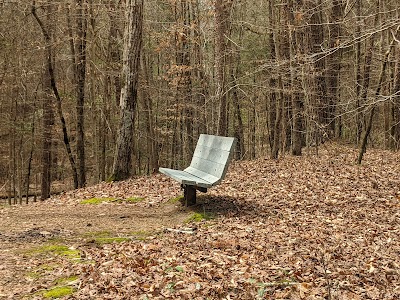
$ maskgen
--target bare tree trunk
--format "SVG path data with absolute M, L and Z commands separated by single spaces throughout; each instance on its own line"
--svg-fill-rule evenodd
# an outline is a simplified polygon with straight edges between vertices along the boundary
M 340 23 L 339 23 L 343 16 L 342 0 L 333 0 L 333 5 L 330 18 L 329 33 L 330 31 L 329 41 L 332 52 L 327 58 L 327 98 L 326 117 L 325 121 L 329 128 L 328 135 L 330 137 L 335 135 L 336 123 L 337 122 L 336 115 L 336 109 L 339 103 L 339 77 L 341 65 L 341 53 L 340 44 L 341 32 Z
M 311 107 L 307 109 L 311 114 L 310 118 L 312 126 L 306 130 L 311 130 L 308 134 L 310 138 L 307 145 L 313 144 L 318 145 L 321 139 L 321 129 L 325 119 L 322 107 L 325 107 L 325 98 L 327 94 L 327 90 L 326 73 L 327 73 L 326 60 L 322 59 L 317 59 L 314 64 L 315 87 L 311 88 L 312 93 L 309 98 Z M 322 10 L 313 8 L 308 11 L 315 11 L 311 17 L 311 28 L 309 44 L 310 52 L 313 53 L 317 53 L 321 51 L 320 47 L 326 40 L 323 27 L 324 21 Z M 318 7 L 322 7 L 323 3 L 322 0 L 318 0 Z
M 290 86 L 290 46 L 289 37 L 287 29 L 287 25 L 289 21 L 288 16 L 289 11 L 287 1 L 285 4 L 280 6 L 279 11 L 279 17 L 280 15 L 279 23 L 281 26 L 279 29 L 279 34 L 280 38 L 278 39 L 277 48 L 275 51 L 278 65 L 281 65 L 279 72 L 279 77 L 278 82 L 280 93 L 280 111 L 280 132 L 276 133 L 280 136 L 280 150 L 282 155 L 284 155 L 290 143 L 291 137 L 291 129 L 289 125 L 290 115 L 291 111 Z M 289 74 L 289 76 L 282 76 L 282 74 Z
M 370 114 L 365 132 L 362 141 L 359 152 L 358 161 L 357 159 L 358 164 L 361 164 L 364 155 L 366 151 L 367 144 L 368 138 L 371 132 L 374 117 L 377 105 L 377 101 L 380 95 L 380 94 L 382 87 L 386 69 L 388 62 L 389 56 L 391 52 L 395 42 L 394 38 L 389 46 L 389 48 L 386 52 L 383 60 L 379 77 L 377 88 L 375 92 L 374 103 L 372 103 L 372 106 Z M 400 25 L 397 29 L 396 33 L 400 30 Z
M 295 59 L 297 55 L 304 51 L 304 45 L 301 38 L 299 37 L 304 29 L 301 29 L 301 27 L 297 28 L 294 17 L 293 12 L 296 9 L 293 4 L 292 0 L 288 1 L 288 18 L 290 26 L 289 31 L 290 55 L 290 72 L 292 92 L 291 92 L 292 120 L 292 155 L 298 156 L 302 156 L 302 140 L 301 127 L 302 109 L 300 97 L 299 92 L 297 86 L 299 81 L 296 70 L 297 64 Z
M 31 147 L 29 153 L 27 170 L 25 178 L 25 203 L 28 204 L 29 197 L 30 181 L 32 168 L 32 164 L 34 149 L 34 145 L 32 142 Z M 35 119 L 35 115 L 34 113 L 32 117 L 31 128 L 31 137 L 30 137 L 32 141 L 34 140 L 35 132 L 35 128 L 36 124 Z M 33 110 L 36 111 L 36 97 L 34 100 L 33 106 Z
M 392 94 L 393 94 L 392 114 L 391 131 L 391 139 L 392 143 L 391 148 L 395 150 L 399 150 L 400 146 L 400 52 L 398 49 L 397 57 L 395 77 L 395 82 L 394 82 Z
M 153 102 L 150 93 L 150 78 L 148 64 L 146 55 L 142 55 L 142 68 L 143 68 L 146 85 L 143 90 L 143 107 L 145 119 L 147 135 L 147 149 L 149 160 L 149 165 L 148 170 L 150 174 L 157 172 L 159 167 L 158 160 L 159 160 L 159 156 L 157 144 L 157 139 L 154 128 L 154 119 Z
M 74 188 L 78 188 L 78 177 L 75 162 L 73 157 L 69 138 L 65 119 L 63 113 L 61 104 L 61 100 L 56 83 L 54 71 L 54 54 L 52 48 L 52 44 L 53 44 L 51 35 L 46 28 L 44 24 L 41 20 L 37 14 L 36 10 L 35 1 L 33 1 L 32 9 L 32 13 L 39 25 L 42 31 L 43 36 L 45 41 L 46 59 L 46 66 L 50 81 L 51 88 L 56 99 L 56 103 L 57 111 L 60 121 L 63 133 L 63 139 L 71 167 L 72 171 L 74 184 Z
M 77 121 L 76 125 L 77 133 L 77 154 L 78 176 L 78 187 L 84 187 L 86 183 L 85 151 L 84 120 L 85 87 L 86 83 L 86 53 L 87 17 L 86 0 L 76 0 L 77 8 L 77 32 L 78 38 L 76 56 L 77 54 L 76 66 L 77 92 L 76 113 Z
M 277 95 L 276 88 L 277 90 L 276 77 L 276 71 L 271 73 L 268 84 L 269 88 L 267 99 L 268 121 L 268 136 L 271 156 L 272 156 L 274 145 L 275 131 L 275 127 L 277 99 Z M 275 12 L 274 10 L 275 4 L 274 0 L 268 1 L 269 28 L 268 39 L 268 43 L 270 50 L 270 60 L 276 60 L 275 31 L 273 30 L 275 22 Z
M 219 101 L 219 111 L 218 134 L 224 136 L 228 135 L 228 103 L 226 85 L 226 68 L 228 52 L 228 43 L 226 38 L 228 31 L 228 25 L 232 0 L 216 0 L 215 3 L 216 39 L 216 52 L 217 94 Z
M 12 104 L 11 115 L 13 119 L 12 126 L 12 139 L 10 153 L 10 158 L 12 158 L 12 165 L 11 172 L 12 192 L 13 204 L 17 204 L 16 196 L 16 192 L 17 162 L 17 158 L 16 141 L 17 135 L 16 137 L 17 116 L 17 104 L 16 99 L 18 98 L 15 98 Z M 44 164 L 44 162 L 42 162 L 42 167 Z
M 279 154 L 279 149 L 283 152 L 285 151 L 284 146 L 286 138 L 286 110 L 287 98 L 285 92 L 285 86 L 282 75 L 281 70 L 278 69 L 274 70 L 277 74 L 277 88 L 279 92 L 277 93 L 278 97 L 276 101 L 275 108 L 275 116 L 273 134 L 273 142 L 271 154 L 271 158 L 277 159 Z M 285 65 L 286 63 L 284 60 L 287 54 L 285 51 L 289 49 L 283 49 L 288 46 L 285 40 L 285 28 L 277 27 L 276 32 L 274 32 L 274 42 L 275 64 L 278 65 Z M 275 13 L 276 19 L 276 24 L 285 24 L 286 27 L 286 14 L 285 9 L 282 4 Z
M 239 96 L 238 78 L 240 78 L 241 74 L 241 57 L 240 48 L 236 45 L 232 45 L 232 52 L 230 56 L 229 55 L 230 61 L 229 60 L 230 66 L 229 70 L 230 74 L 230 88 L 232 96 L 232 100 L 234 119 L 233 117 L 234 131 L 234 135 L 237 139 L 236 146 L 235 159 L 243 159 L 245 152 L 244 128 L 242 116 L 242 100 Z M 241 25 L 238 29 L 238 42 L 241 43 L 243 42 L 243 28 Z M 255 120 L 253 122 L 254 126 L 250 129 L 255 129 Z M 239 10 L 236 7 L 235 11 Z M 255 109 L 255 104 L 253 106 Z M 253 153 L 255 156 L 255 151 Z M 254 134 L 255 137 L 255 131 Z
M 236 159 L 242 159 L 245 153 L 244 142 L 244 133 L 242 115 L 240 104 L 240 100 L 238 95 L 237 88 L 236 78 L 232 70 L 231 76 L 231 80 L 233 85 L 234 85 L 232 89 L 232 93 L 234 105 L 235 121 L 235 126 L 234 132 L 235 130 L 235 136 L 237 140 L 236 147 Z
M 108 149 L 107 137 L 111 136 L 108 134 L 111 130 L 110 126 L 112 106 L 115 103 L 119 104 L 120 90 L 121 90 L 120 77 L 118 73 L 120 61 L 119 45 L 118 40 L 118 25 L 116 19 L 117 13 L 116 5 L 114 0 L 109 0 L 108 4 L 109 28 L 107 51 L 107 60 L 109 67 L 107 72 L 104 77 L 104 94 L 102 104 L 102 112 L 99 125 L 100 130 L 99 135 L 99 164 L 98 168 L 99 172 L 99 178 L 101 181 L 105 181 L 109 171 L 106 154 Z M 115 99 L 115 101 L 111 101 L 111 99 Z
M 361 140 L 362 129 L 363 125 L 361 109 L 360 96 L 362 83 L 361 66 L 361 41 L 359 40 L 361 36 L 361 6 L 362 1 L 356 1 L 356 7 L 357 21 L 355 34 L 356 34 L 357 41 L 355 45 L 355 57 L 356 65 L 355 69 L 356 75 L 356 118 L 356 143 L 359 144 Z
M 47 69 L 44 69 L 44 75 L 43 106 L 43 120 L 42 157 L 42 170 L 41 193 L 41 200 L 44 200 L 50 197 L 51 175 L 51 163 L 52 161 L 51 156 L 52 148 L 51 150 L 52 142 L 52 129 L 53 121 L 52 96 L 49 94 L 51 93 L 50 76 Z
M 280 75 L 278 78 L 278 86 L 280 91 L 278 100 L 279 99 L 276 104 L 276 109 L 274 127 L 274 131 L 273 144 L 271 154 L 271 158 L 273 159 L 277 159 L 279 154 L 280 146 L 280 140 L 281 142 L 280 136 L 282 124 L 282 114 L 284 107 L 283 83 Z
M 184 164 L 186 165 L 194 151 L 193 123 L 194 117 L 192 95 L 192 66 L 190 54 L 192 41 L 191 30 L 192 22 L 191 18 L 190 1 L 184 0 L 179 0 L 180 7 L 175 6 L 175 16 L 178 30 L 175 41 L 177 49 L 176 56 L 176 63 L 178 67 L 179 65 L 177 88 L 177 96 L 181 103 L 181 106 L 178 102 L 179 107 L 178 111 L 181 116 L 182 127 L 181 136 L 183 155 L 182 159 Z
M 35 1 L 33 1 L 32 9 L 32 13 L 41 28 L 45 41 L 45 67 L 43 71 L 43 104 L 42 102 L 43 115 L 42 158 L 41 156 L 42 166 L 41 195 L 41 200 L 44 200 L 50 197 L 51 177 L 51 165 L 52 161 L 51 157 L 52 147 L 52 126 L 54 122 L 53 103 L 51 94 L 53 86 L 52 84 L 54 77 L 52 65 L 53 55 L 51 47 L 52 41 L 52 33 L 50 29 L 45 27 L 45 26 L 36 13 Z M 52 7 L 49 2 L 47 14 L 47 24 L 51 23 Z
M 193 102 L 196 104 L 195 113 L 196 122 L 194 130 L 196 137 L 203 133 L 207 133 L 207 107 L 206 102 L 210 94 L 209 89 L 209 81 L 206 74 L 204 64 L 204 49 L 201 47 L 204 43 L 204 36 L 202 33 L 202 23 L 200 7 L 201 5 L 199 0 L 194 0 L 192 5 L 193 27 L 193 38 L 194 42 L 192 43 L 193 49 L 193 65 L 198 67 L 194 67 L 194 74 L 198 81 L 199 85 L 198 90 L 193 96 L 195 98 Z
M 127 0 L 126 13 L 126 26 L 124 36 L 123 65 L 123 80 L 124 84 L 122 89 L 120 102 L 121 116 L 119 133 L 111 180 L 122 180 L 130 177 L 132 166 L 132 154 L 134 127 L 135 112 L 137 104 L 137 94 L 140 64 L 140 59 L 142 44 L 143 10 L 143 0 Z

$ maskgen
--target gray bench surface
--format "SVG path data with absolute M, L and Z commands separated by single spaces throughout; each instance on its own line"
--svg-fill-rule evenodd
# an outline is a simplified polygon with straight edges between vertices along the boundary
M 182 186 L 193 186 L 207 189 L 220 183 L 224 177 L 225 177 L 234 147 L 235 142 L 235 138 L 231 137 L 224 137 L 211 135 L 201 134 L 198 140 L 192 159 L 190 166 L 183 170 L 177 170 L 165 168 L 160 168 L 159 171 L 164 174 L 180 182 Z

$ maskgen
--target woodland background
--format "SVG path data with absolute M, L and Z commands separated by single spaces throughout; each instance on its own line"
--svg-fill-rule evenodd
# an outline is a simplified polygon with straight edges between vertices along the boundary
M 37 0 L 0 0 L 0 194 L 11 202 L 22 202 L 25 195 L 38 194 L 44 199 L 52 192 L 67 188 L 80 187 L 113 178 L 119 133 L 124 107 L 119 105 L 126 78 L 121 75 L 128 62 L 123 59 L 130 49 L 136 49 L 132 60 L 137 62 L 134 72 L 137 80 L 130 103 L 133 123 L 132 149 L 129 175 L 154 173 L 160 166 L 181 168 L 188 164 L 199 134 L 206 133 L 238 137 L 236 159 L 251 159 L 266 156 L 276 159 L 286 154 L 299 155 L 329 140 L 344 142 L 360 148 L 359 163 L 367 145 L 398 151 L 400 146 L 400 8 L 397 0 L 214 0 L 126 0 Z M 123 36 L 134 27 L 130 48 Z

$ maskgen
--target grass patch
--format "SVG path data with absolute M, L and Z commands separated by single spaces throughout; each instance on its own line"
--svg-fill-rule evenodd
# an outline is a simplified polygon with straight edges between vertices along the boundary
M 109 237 L 113 234 L 111 232 L 107 231 L 100 231 L 96 232 L 89 232 L 82 234 L 86 237 L 93 238 L 98 238 Z
M 148 231 L 140 230 L 141 231 L 136 231 L 131 233 L 134 237 L 136 240 L 145 241 L 151 234 L 152 236 L 152 233 Z
M 69 286 L 57 286 L 59 287 L 55 287 L 43 292 L 42 295 L 45 299 L 54 299 L 66 296 L 71 294 L 75 291 L 74 288 L 73 288 Z
M 26 272 L 26 276 L 32 279 L 37 279 L 42 277 L 43 275 L 44 277 L 44 274 L 40 272 L 32 271 L 27 273 Z
M 81 256 L 79 250 L 73 249 L 65 245 L 45 245 L 43 246 L 35 249 L 31 251 L 31 253 L 36 254 L 51 254 L 61 256 L 63 256 L 69 259 L 73 259 L 76 260 L 81 258 Z
M 120 243 L 131 240 L 130 238 L 124 237 L 99 237 L 94 239 L 96 243 L 101 245 L 106 244 L 116 243 Z
M 119 201 L 117 202 L 121 202 L 136 203 L 141 202 L 145 200 L 145 198 L 139 197 L 129 197 L 131 198 L 127 198 Z
M 86 199 L 81 201 L 80 204 L 88 204 L 95 205 L 100 204 L 104 202 L 112 202 L 117 200 L 116 198 L 112 198 L 106 197 L 104 198 L 94 198 Z
M 76 275 L 74 275 L 74 276 L 58 278 L 55 282 L 55 285 L 60 286 L 62 286 L 70 284 L 70 283 L 75 281 L 80 277 Z
M 168 200 L 168 203 L 172 203 L 173 204 L 183 201 L 184 197 L 185 196 L 180 195 L 179 196 L 172 198 Z
M 50 272 L 60 267 L 56 264 L 49 265 L 47 264 L 42 264 L 44 265 L 41 265 L 37 268 L 33 270 L 26 273 L 26 276 L 33 279 L 37 279 L 42 277 L 46 275 L 46 273 Z
M 100 231 L 98 232 L 90 232 L 83 234 L 88 238 L 92 240 L 90 241 L 100 245 L 114 243 L 120 243 L 122 242 L 131 240 L 131 238 L 125 237 L 112 236 L 114 234 L 108 231 Z
M 206 213 L 206 212 L 203 213 L 195 212 L 185 220 L 185 223 L 196 222 L 200 222 L 203 220 L 211 220 L 215 218 L 214 214 L 210 213 Z
M 96 197 L 94 198 L 86 199 L 81 201 L 80 204 L 88 204 L 95 205 L 107 202 L 109 203 L 111 202 L 124 203 L 122 202 L 133 203 L 137 203 L 145 200 L 145 198 L 137 197 L 131 197 L 124 199 L 109 197 L 102 197 L 98 198 Z

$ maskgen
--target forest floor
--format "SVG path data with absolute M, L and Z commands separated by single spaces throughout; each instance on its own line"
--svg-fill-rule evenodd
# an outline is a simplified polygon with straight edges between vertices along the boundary
M 45 298 L 82 299 L 347 299 L 400 299 L 400 153 L 369 149 L 361 166 L 355 164 L 357 150 L 343 146 L 327 145 L 316 154 L 299 157 L 287 156 L 278 160 L 262 159 L 232 163 L 223 183 L 198 197 L 198 205 L 184 209 L 176 198 L 180 193 L 179 184 L 159 174 L 115 183 L 105 183 L 55 196 L 48 201 L 16 206 L 0 206 L 0 299 L 41 299 Z M 93 204 L 81 203 L 89 198 Z

